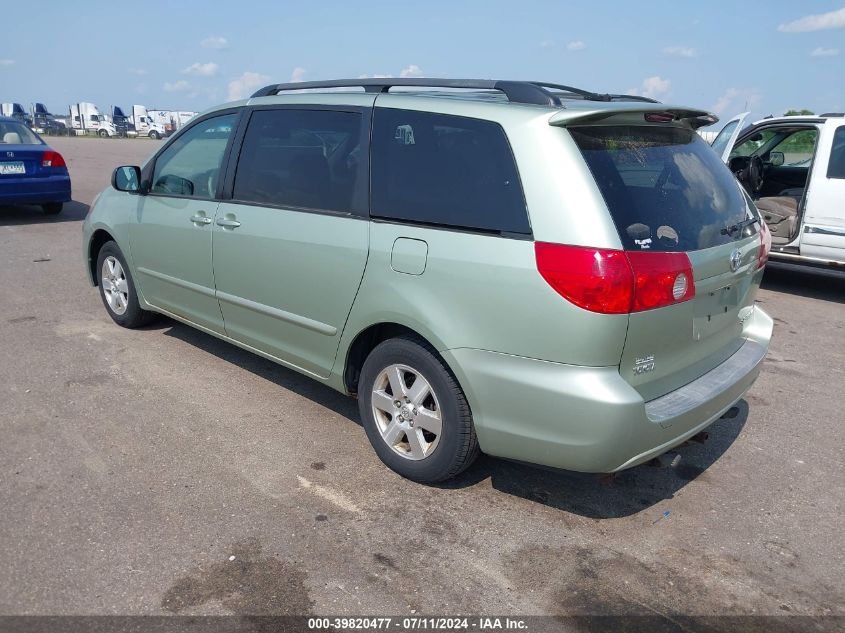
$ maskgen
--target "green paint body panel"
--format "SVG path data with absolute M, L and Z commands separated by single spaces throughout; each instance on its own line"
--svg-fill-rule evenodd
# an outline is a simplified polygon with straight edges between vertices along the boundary
M 715 396 L 665 423 L 654 423 L 647 417 L 647 403 L 713 373 L 749 340 L 767 347 L 773 322 L 760 308 L 750 310 L 763 272 L 755 272 L 756 238 L 690 254 L 698 294 L 689 302 L 631 315 L 606 315 L 589 312 L 566 301 L 545 282 L 537 271 L 533 240 L 614 249 L 622 247 L 617 231 L 588 167 L 565 126 L 567 122 L 591 117 L 604 105 L 572 103 L 563 109 L 468 99 L 399 94 L 328 93 L 279 95 L 224 106 L 288 104 L 405 108 L 486 119 L 502 125 L 516 159 L 534 239 L 506 237 L 335 214 L 212 201 L 121 193 L 109 188 L 102 193 L 83 225 L 83 249 L 90 277 L 90 242 L 97 231 L 107 231 L 118 243 L 137 282 L 141 303 L 346 392 L 344 376 L 350 348 L 360 333 L 377 324 L 401 324 L 422 336 L 441 354 L 467 394 L 482 451 L 494 455 L 580 471 L 609 472 L 637 464 L 676 445 L 714 420 L 743 396 L 760 371 L 757 364 Z M 191 217 L 197 214 L 240 221 L 236 228 L 191 223 Z M 654 370 L 640 374 L 632 372 L 638 358 L 654 355 Z M 737 274 L 727 268 L 733 247 L 741 251 L 742 263 Z

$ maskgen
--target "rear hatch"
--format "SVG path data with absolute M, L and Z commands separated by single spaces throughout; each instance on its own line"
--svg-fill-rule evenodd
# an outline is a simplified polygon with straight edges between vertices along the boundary
M 600 189 L 637 277 L 635 260 L 639 253 L 650 253 L 648 261 L 660 261 L 664 252 L 668 261 L 690 262 L 695 292 L 679 293 L 680 301 L 670 299 L 659 307 L 631 312 L 619 373 L 647 400 L 656 398 L 693 381 L 731 356 L 743 344 L 743 323 L 753 306 L 760 278 L 758 274 L 764 231 L 752 202 L 716 154 L 686 122 L 676 120 L 660 122 L 660 118 L 641 114 L 626 116 L 621 123 L 616 116 L 597 124 L 568 126 Z M 672 278 L 667 284 L 672 295 Z

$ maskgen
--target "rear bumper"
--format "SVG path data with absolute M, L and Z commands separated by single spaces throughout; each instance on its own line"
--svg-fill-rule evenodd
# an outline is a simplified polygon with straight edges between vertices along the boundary
M 636 466 L 680 444 L 715 421 L 741 399 L 757 378 L 772 332 L 772 319 L 757 307 L 745 325 L 745 342 L 737 352 L 716 368 L 680 389 L 648 402 L 620 376 L 618 367 L 582 367 L 536 360 L 479 350 L 462 349 L 450 350 L 443 354 L 464 387 L 471 406 L 481 449 L 488 454 L 552 467 L 585 472 L 613 472 Z
M 17 204 L 38 204 L 54 202 L 67 202 L 71 200 L 71 182 L 68 174 L 63 175 L 29 178 L 4 179 L 0 184 L 0 204 L 8 205 Z

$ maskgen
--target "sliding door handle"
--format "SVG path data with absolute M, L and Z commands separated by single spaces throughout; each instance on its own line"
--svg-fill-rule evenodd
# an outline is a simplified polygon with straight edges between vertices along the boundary
M 233 229 L 238 227 L 242 224 L 238 221 L 233 219 L 227 218 L 219 218 L 215 221 L 217 225 L 225 228 L 229 228 Z
M 191 222 L 196 224 L 207 225 L 212 223 L 212 218 L 209 217 L 203 214 L 198 214 L 191 217 L 190 220 Z

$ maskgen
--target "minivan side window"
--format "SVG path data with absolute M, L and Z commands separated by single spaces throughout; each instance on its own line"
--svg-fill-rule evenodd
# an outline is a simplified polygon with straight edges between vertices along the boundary
M 845 179 L 845 126 L 840 126 L 835 131 L 828 165 L 827 178 Z
M 376 217 L 498 233 L 531 234 L 523 193 L 513 155 L 503 129 L 495 122 L 463 117 L 398 109 L 377 108 L 375 112 L 372 139 L 372 175 L 371 214 Z
M 152 180 L 151 193 L 157 194 L 186 196 L 198 198 L 214 198 L 225 151 L 237 119 L 237 114 L 232 113 L 207 119 L 196 124 L 172 142 L 156 159 Z
M 253 111 L 243 142 L 233 187 L 233 200 L 276 206 L 340 212 L 351 212 L 355 206 L 364 207 L 363 190 L 366 186 L 366 150 L 362 148 L 362 115 L 356 111 L 273 109 Z M 360 198 L 362 202 L 356 206 L 355 200 Z

